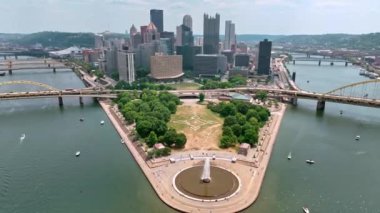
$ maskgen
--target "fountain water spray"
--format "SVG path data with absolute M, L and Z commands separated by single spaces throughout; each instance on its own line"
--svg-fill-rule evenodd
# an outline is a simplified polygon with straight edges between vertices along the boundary
M 205 161 L 202 174 L 201 179 L 204 183 L 209 183 L 211 181 L 210 172 L 210 158 L 206 158 Z

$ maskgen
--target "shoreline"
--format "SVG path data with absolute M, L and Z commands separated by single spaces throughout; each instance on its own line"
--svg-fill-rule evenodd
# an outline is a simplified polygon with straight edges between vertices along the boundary
M 286 104 L 280 104 L 281 108 L 279 111 L 273 112 L 270 121 L 260 131 L 260 137 L 259 146 L 250 150 L 254 156 L 253 158 L 222 151 L 208 151 L 204 150 L 192 151 L 187 151 L 173 154 L 168 157 L 178 159 L 177 163 L 170 163 L 169 158 L 162 158 L 146 161 L 142 156 L 133 142 L 128 137 L 129 131 L 108 101 L 99 100 L 99 104 L 105 112 L 131 154 L 142 171 L 157 195 L 165 204 L 174 209 L 183 212 L 234 212 L 241 211 L 251 206 L 257 199 L 260 193 L 260 190 L 264 181 L 266 170 L 268 166 L 273 149 L 286 108 Z M 188 166 L 193 166 L 202 161 L 198 160 L 189 160 L 185 156 L 202 156 L 203 152 L 209 152 L 206 154 L 211 154 L 228 158 L 237 157 L 237 163 L 232 163 L 228 161 L 215 160 L 215 164 L 223 166 L 238 174 L 242 181 L 242 190 L 232 197 L 225 201 L 204 203 L 187 199 L 183 197 L 175 191 L 172 183 L 172 179 L 175 173 Z

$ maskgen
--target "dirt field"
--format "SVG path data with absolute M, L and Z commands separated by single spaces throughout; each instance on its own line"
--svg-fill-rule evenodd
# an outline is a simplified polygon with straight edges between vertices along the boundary
M 207 109 L 206 105 L 200 105 L 194 102 L 188 101 L 177 107 L 177 113 L 172 116 L 169 126 L 175 128 L 176 130 L 185 134 L 187 138 L 187 142 L 184 150 L 219 150 L 218 146 L 222 132 L 223 119 L 216 114 Z

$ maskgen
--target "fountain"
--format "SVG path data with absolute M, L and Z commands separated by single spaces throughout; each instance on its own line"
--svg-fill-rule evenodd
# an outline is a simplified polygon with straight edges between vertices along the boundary
M 209 183 L 211 181 L 210 170 L 210 158 L 206 158 L 205 161 L 202 174 L 201 179 L 204 183 Z
M 195 200 L 204 202 L 211 201 L 215 202 L 217 200 L 224 200 L 234 195 L 239 191 L 240 187 L 240 181 L 237 175 L 230 171 L 224 168 L 217 165 L 217 161 L 211 165 L 211 158 L 206 158 L 202 161 L 199 161 L 196 165 L 182 170 L 175 175 L 173 179 L 173 185 L 176 191 L 185 197 Z

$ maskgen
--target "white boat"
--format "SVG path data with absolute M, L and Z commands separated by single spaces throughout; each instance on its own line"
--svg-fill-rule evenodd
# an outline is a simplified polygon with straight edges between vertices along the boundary
M 359 74 L 360 75 L 365 75 L 366 72 L 367 71 L 361 68 Z
M 360 135 L 357 135 L 355 138 L 355 140 L 360 140 Z
M 302 207 L 304 213 L 310 213 L 310 210 L 306 207 Z
M 290 151 L 287 157 L 288 160 L 291 160 L 292 156 Z
M 314 164 L 316 162 L 313 160 L 306 160 L 306 163 L 310 164 Z
M 105 121 L 104 122 L 103 120 L 99 122 L 101 123 L 99 124 L 104 125 Z
M 23 133 L 20 138 L 21 141 L 25 139 L 26 137 L 25 133 L 24 135 Z
M 121 143 L 124 143 L 124 141 L 125 140 L 121 139 Z
M 80 118 L 80 121 L 83 122 L 84 120 L 84 118 Z
M 81 156 L 80 155 L 80 151 L 77 151 L 75 155 L 77 157 Z

